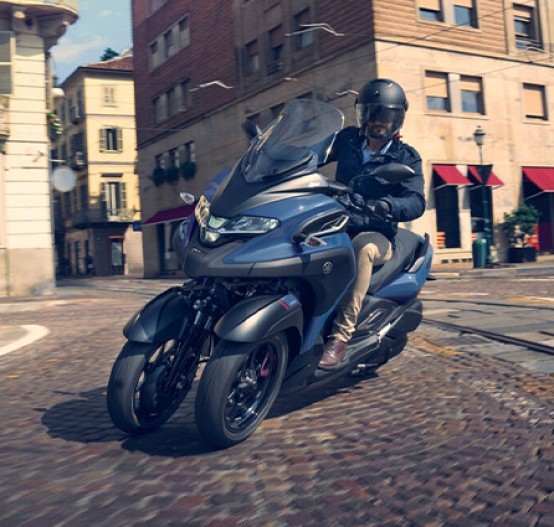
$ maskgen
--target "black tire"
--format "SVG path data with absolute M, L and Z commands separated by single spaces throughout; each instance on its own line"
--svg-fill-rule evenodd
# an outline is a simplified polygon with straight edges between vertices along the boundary
M 280 389 L 287 365 L 288 355 L 287 337 L 281 333 L 254 343 L 237 343 L 222 341 L 217 345 L 212 358 L 206 367 L 201 378 L 196 396 L 195 411 L 197 426 L 202 436 L 210 443 L 218 447 L 225 448 L 242 442 L 254 432 L 268 413 Z
M 114 424 L 124 432 L 135 434 L 155 429 L 168 420 L 177 409 L 189 390 L 184 389 L 170 394 L 158 394 L 157 388 L 159 383 L 163 378 L 163 361 L 174 352 L 176 341 L 172 340 L 160 345 L 127 342 L 120 353 L 112 369 L 107 390 L 107 406 L 109 414 Z M 150 389 L 150 407 L 140 399 L 144 389 Z M 156 375 L 154 382 L 149 375 Z M 145 385 L 148 378 L 148 386 Z

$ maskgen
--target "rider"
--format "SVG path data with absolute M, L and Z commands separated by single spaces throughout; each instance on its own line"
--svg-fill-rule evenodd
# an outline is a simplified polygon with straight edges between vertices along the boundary
M 423 215 L 426 207 L 421 157 L 415 149 L 401 141 L 399 132 L 403 124 L 408 105 L 404 91 L 400 85 L 388 79 L 378 79 L 368 82 L 361 90 L 355 104 L 359 127 L 346 127 L 337 136 L 328 161 L 337 161 L 335 180 L 346 185 L 356 176 L 364 174 L 381 165 L 393 162 L 408 165 L 415 171 L 415 176 L 394 185 L 376 177 L 368 177 L 357 181 L 353 190 L 364 198 L 366 215 L 354 216 L 348 230 L 356 235 L 352 241 L 357 263 L 357 273 L 353 284 L 341 300 L 330 337 L 326 344 L 318 367 L 329 370 L 337 369 L 346 352 L 348 342 L 353 334 L 364 297 L 369 287 L 373 266 L 379 266 L 391 259 L 398 222 L 411 221 Z

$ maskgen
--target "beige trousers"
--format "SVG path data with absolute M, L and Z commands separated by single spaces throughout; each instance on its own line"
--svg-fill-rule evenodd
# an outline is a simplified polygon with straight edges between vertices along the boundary
M 357 264 L 357 274 L 355 280 L 338 305 L 338 313 L 334 321 L 331 337 L 347 343 L 354 332 L 364 298 L 369 288 L 373 267 L 381 265 L 390 260 L 393 254 L 391 241 L 379 232 L 364 232 L 357 235 L 352 242 Z

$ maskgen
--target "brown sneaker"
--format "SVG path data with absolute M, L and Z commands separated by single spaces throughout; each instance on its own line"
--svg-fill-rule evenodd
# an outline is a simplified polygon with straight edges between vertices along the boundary
M 324 347 L 324 353 L 317 367 L 327 370 L 337 369 L 339 366 L 341 361 L 345 355 L 347 350 L 347 344 L 337 339 L 332 338 L 327 341 Z

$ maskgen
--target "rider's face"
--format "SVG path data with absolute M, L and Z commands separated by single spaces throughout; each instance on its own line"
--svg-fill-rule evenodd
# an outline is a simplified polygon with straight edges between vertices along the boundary
M 384 140 L 389 137 L 392 127 L 391 122 L 384 122 L 377 119 L 377 120 L 370 122 L 366 124 L 365 132 L 367 136 L 376 139 L 382 139 Z

